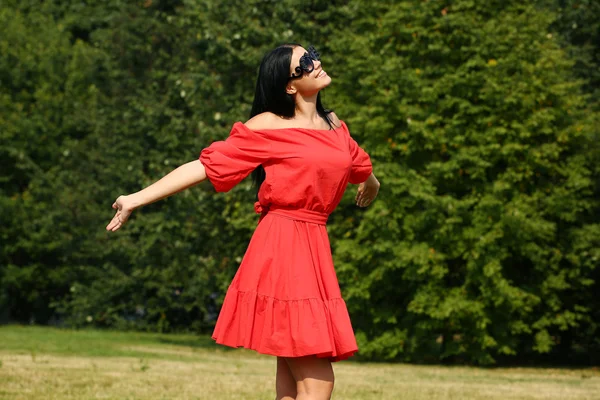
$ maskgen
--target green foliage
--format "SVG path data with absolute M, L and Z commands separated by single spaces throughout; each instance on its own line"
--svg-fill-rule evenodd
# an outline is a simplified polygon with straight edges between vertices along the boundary
M 226 138 L 231 123 L 248 118 L 258 63 L 265 51 L 303 31 L 318 37 L 319 18 L 306 22 L 289 2 L 276 3 L 153 2 L 129 3 L 115 0 L 101 3 L 51 1 L 41 4 L 34 0 L 14 3 L 3 11 L 3 49 L 15 55 L 2 60 L 3 103 L 8 111 L 3 114 L 3 144 L 0 150 L 10 160 L 2 181 L 3 235 L 11 245 L 2 248 L 3 303 L 15 320 L 45 323 L 57 318 L 75 326 L 94 325 L 165 331 L 181 329 L 208 330 L 214 323 L 218 305 L 243 255 L 256 220 L 252 205 L 254 192 L 248 180 L 227 196 L 215 196 L 209 183 L 138 211 L 125 230 L 110 235 L 103 229 L 112 214 L 111 203 L 120 194 L 134 192 L 160 178 L 176 166 L 195 158 L 211 141 Z M 304 13 L 323 13 L 322 20 L 332 13 L 319 4 L 305 7 Z
M 598 101 L 600 94 L 600 3 L 593 0 L 546 0 L 549 8 L 553 9 L 557 16 L 552 28 L 558 31 L 567 48 L 569 55 L 575 62 L 573 67 L 576 74 L 585 79 L 584 89 L 588 92 L 594 94 L 593 106 L 600 106 Z
M 137 211 L 124 230 L 109 234 L 103 229 L 113 214 L 110 206 L 118 195 L 136 191 L 197 156 L 211 141 L 225 138 L 232 123 L 248 118 L 257 68 L 264 52 L 286 41 L 317 44 L 334 84 L 324 92 L 324 103 L 333 108 L 372 157 L 382 187 L 379 199 L 365 211 L 352 205 L 353 189 L 328 225 L 338 274 L 364 358 L 423 362 L 456 361 L 485 364 L 518 358 L 544 360 L 544 355 L 579 362 L 599 359 L 600 305 L 594 295 L 600 288 L 599 158 L 596 66 L 598 50 L 588 39 L 596 37 L 598 25 L 584 24 L 586 30 L 575 38 L 567 28 L 584 15 L 548 1 L 535 6 L 515 1 L 478 3 L 471 1 L 321 2 L 118 1 L 25 1 L 10 1 L 0 12 L 0 152 L 4 163 L 0 176 L 0 304 L 14 320 L 167 332 L 179 330 L 210 331 L 224 293 L 239 264 L 257 219 L 252 208 L 255 192 L 248 179 L 226 195 L 215 195 L 208 183 Z
M 375 172 L 383 184 L 380 198 L 364 215 L 358 228 L 336 246 L 338 268 L 360 335 L 363 355 L 386 359 L 468 361 L 485 364 L 514 355 L 527 356 L 554 351 L 585 359 L 588 339 L 575 337 L 577 331 L 595 326 L 593 289 L 598 275 L 598 204 L 594 158 L 590 152 L 594 118 L 586 113 L 586 97 L 580 93 L 582 82 L 573 78 L 572 64 L 549 31 L 554 15 L 518 1 L 478 5 L 470 0 L 451 3 L 405 1 L 366 9 L 359 1 L 349 4 L 356 11 L 351 29 L 369 33 L 353 37 L 347 29 L 330 44 L 336 56 L 331 75 L 338 77 L 334 96 L 354 133 L 361 133 L 362 142 L 376 160 Z

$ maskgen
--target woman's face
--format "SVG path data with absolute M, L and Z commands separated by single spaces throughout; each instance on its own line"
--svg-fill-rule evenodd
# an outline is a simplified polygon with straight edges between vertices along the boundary
M 322 68 L 321 62 L 317 60 L 313 60 L 314 70 L 309 73 L 302 71 L 302 77 L 291 79 L 288 84 L 287 91 L 290 94 L 298 93 L 304 96 L 310 96 L 316 94 L 331 83 L 331 79 Z M 295 68 L 299 66 L 301 57 L 308 52 L 307 50 L 300 46 L 296 46 L 293 50 L 290 66 L 290 71 L 289 76 L 296 75 Z

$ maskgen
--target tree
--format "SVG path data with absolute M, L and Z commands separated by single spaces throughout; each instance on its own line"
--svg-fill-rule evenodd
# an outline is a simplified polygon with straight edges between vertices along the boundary
M 339 32 L 331 46 L 337 58 L 330 75 L 337 79 L 335 97 L 341 115 L 346 115 L 350 128 L 375 159 L 375 173 L 382 178 L 381 198 L 361 217 L 359 227 L 336 245 L 336 257 L 352 314 L 356 319 L 362 354 L 371 358 L 413 361 L 465 361 L 486 364 L 519 356 L 550 354 L 562 346 L 584 358 L 586 350 L 579 345 L 593 338 L 594 300 L 587 302 L 598 277 L 598 198 L 593 196 L 597 173 L 588 151 L 594 116 L 587 114 L 581 84 L 572 74 L 572 64 L 549 29 L 554 19 L 552 12 L 514 1 L 481 4 L 464 0 L 449 5 L 438 1 L 378 3 L 351 2 L 347 8 L 353 15 L 351 27 Z M 353 220 L 348 211 L 338 221 Z M 335 227 L 349 228 L 350 222 Z

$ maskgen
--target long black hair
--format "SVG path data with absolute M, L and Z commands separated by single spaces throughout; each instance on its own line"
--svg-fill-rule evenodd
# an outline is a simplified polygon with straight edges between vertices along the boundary
M 285 118 L 292 118 L 295 114 L 296 105 L 293 96 L 286 92 L 286 88 L 289 80 L 291 59 L 294 48 L 302 45 L 291 43 L 293 44 L 284 44 L 271 51 L 264 56 L 259 68 L 255 94 L 250 116 L 250 118 L 264 112 L 271 112 Z M 261 185 L 264 181 L 266 176 L 264 168 L 261 164 L 252 173 L 252 179 L 257 189 L 257 195 Z M 325 120 L 333 130 L 333 125 L 328 115 L 333 110 L 327 110 L 322 106 L 320 92 L 317 97 L 316 107 L 318 115 Z

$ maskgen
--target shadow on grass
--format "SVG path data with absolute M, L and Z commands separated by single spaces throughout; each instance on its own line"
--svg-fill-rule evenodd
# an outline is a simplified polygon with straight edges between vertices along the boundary
M 162 336 L 157 338 L 156 342 L 158 343 L 171 345 L 178 346 L 183 346 L 195 348 L 210 349 L 218 349 L 226 351 L 237 350 L 234 348 L 217 344 L 210 336 L 197 336 L 196 338 L 184 337 L 179 337 L 175 336 L 169 337 Z

